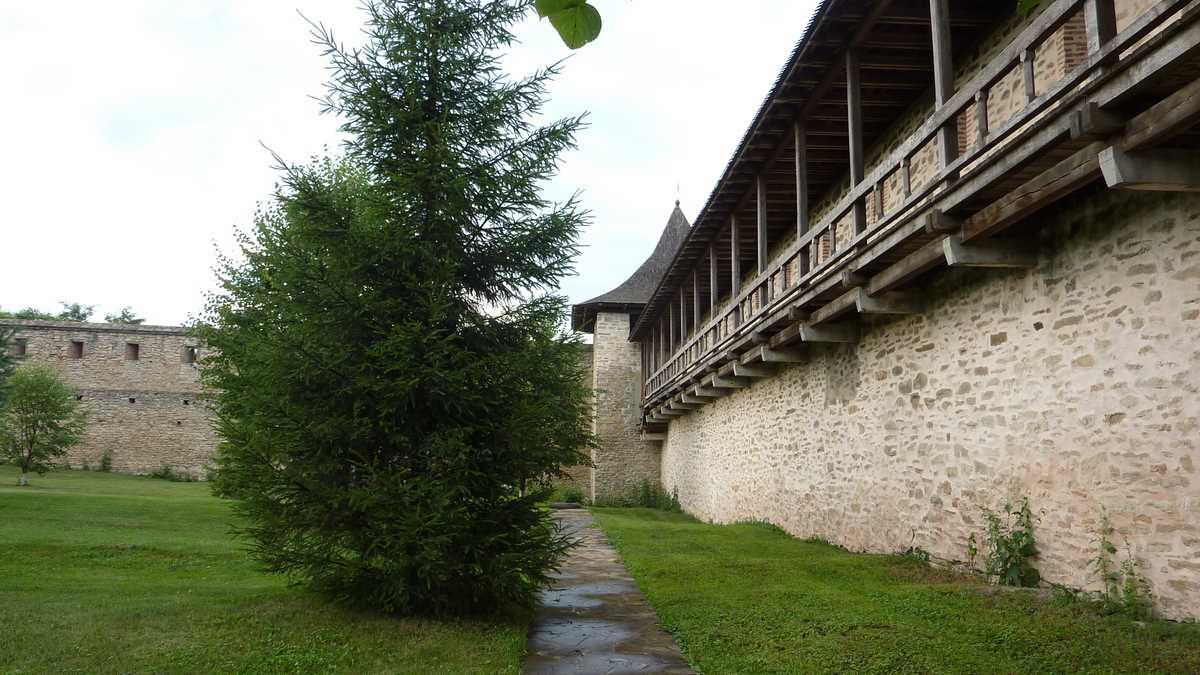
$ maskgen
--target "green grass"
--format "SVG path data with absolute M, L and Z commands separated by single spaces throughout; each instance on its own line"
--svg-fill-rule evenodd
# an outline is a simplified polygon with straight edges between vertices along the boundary
M 209 495 L 207 484 L 65 470 L 31 478 L 32 487 L 16 488 L 16 472 L 10 467 L 0 467 L 0 662 L 0 672 L 191 672 L 517 673 L 525 644 L 525 625 L 450 623 L 401 619 L 351 611 L 330 605 L 274 575 L 261 573 L 229 532 L 232 519 L 228 504 Z
M 597 520 L 622 554 L 630 571 L 695 668 L 702 673 L 887 672 L 1200 672 L 1200 625 L 1154 622 L 1142 627 L 1124 618 L 1099 616 L 1088 603 L 1055 604 L 1020 593 L 989 593 L 975 580 L 930 568 L 911 558 L 855 554 L 821 543 L 796 540 L 776 528 L 764 524 L 708 525 L 682 515 L 642 509 L 594 509 Z

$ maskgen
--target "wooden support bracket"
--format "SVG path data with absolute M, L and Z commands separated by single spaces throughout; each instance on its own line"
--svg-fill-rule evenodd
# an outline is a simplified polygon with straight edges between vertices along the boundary
M 675 410 L 687 412 L 687 411 L 696 410 L 702 407 L 704 403 L 688 403 L 683 401 L 681 397 L 677 397 L 670 400 L 667 405 L 671 408 Z
M 865 277 L 849 269 L 845 269 L 840 274 L 840 282 L 842 287 L 847 290 L 864 286 L 868 281 Z
M 747 386 L 745 382 L 736 378 L 727 376 L 715 375 L 711 378 L 712 386 L 719 389 L 742 389 Z
M 1031 268 L 1037 266 L 1037 253 L 1008 242 L 992 240 L 977 244 L 964 244 L 960 236 L 952 235 L 943 240 L 944 253 L 947 264 L 951 267 L 986 268 Z
M 719 388 L 697 385 L 693 390 L 693 395 L 704 398 L 715 399 L 725 396 L 728 393 Z
M 868 294 L 874 296 L 903 285 L 924 273 L 944 263 L 945 259 L 942 241 L 938 239 L 927 244 L 881 272 L 872 278 L 866 289 Z
M 800 324 L 800 331 L 801 338 L 804 342 L 823 343 L 852 343 L 857 341 L 857 332 L 852 326 L 814 326 L 806 324 Z
M 849 290 L 814 312 L 807 323 L 812 326 L 817 326 L 827 324 L 841 318 L 847 314 L 855 312 L 856 306 L 856 299 L 861 290 L 856 288 Z
M 771 369 L 767 367 L 759 365 L 752 366 L 735 361 L 733 364 L 732 374 L 736 377 L 753 378 L 760 378 L 769 377 L 772 373 Z
M 1095 102 L 1089 101 L 1073 114 L 1070 121 L 1070 138 L 1077 140 L 1102 140 L 1110 137 L 1124 130 L 1127 118 L 1119 114 L 1101 109 Z
M 679 398 L 682 403 L 688 405 L 702 406 L 710 401 L 695 397 L 687 393 L 682 393 Z
M 780 363 L 798 363 L 804 360 L 801 354 L 792 350 L 784 349 L 777 349 L 765 346 L 757 348 L 743 357 L 743 363 L 748 364 L 754 362 L 760 362 L 765 364 Z
M 1114 189 L 1146 191 L 1183 192 L 1200 192 L 1200 151 L 1160 148 L 1142 152 L 1126 152 L 1114 147 L 1108 147 L 1100 153 L 1099 162 L 1106 184 Z
M 856 299 L 856 307 L 859 314 L 876 315 L 908 315 L 917 313 L 916 303 L 913 297 L 908 294 L 899 292 L 892 292 L 873 297 L 869 295 L 862 289 L 858 289 L 858 295 Z
M 641 438 L 642 441 L 651 442 L 663 442 L 667 440 L 667 434 L 663 433 L 653 433 L 643 432 Z
M 661 416 L 672 417 L 679 417 L 687 415 L 687 411 L 678 410 L 670 408 L 668 404 L 660 407 L 657 414 Z
M 937 209 L 933 209 L 924 214 L 921 218 L 923 223 L 922 230 L 928 234 L 945 234 L 958 232 L 962 226 L 962 221 L 946 214 Z

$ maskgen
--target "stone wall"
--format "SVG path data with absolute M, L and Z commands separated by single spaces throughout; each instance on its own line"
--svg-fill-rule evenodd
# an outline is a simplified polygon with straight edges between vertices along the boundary
M 653 484 L 659 481 L 660 458 L 658 444 L 641 440 L 640 417 L 641 385 L 640 381 L 641 359 L 639 343 L 629 341 L 630 317 L 627 313 L 599 312 L 595 320 L 593 350 L 593 385 L 596 390 L 592 428 L 599 441 L 599 447 L 593 450 L 593 460 L 596 466 L 591 473 L 590 499 L 601 502 L 624 499 L 634 494 L 644 480 Z
M 195 339 L 186 336 L 182 328 L 47 321 L 20 321 L 0 320 L 0 330 L 13 330 L 15 340 L 24 343 L 23 363 L 41 363 L 53 367 L 76 392 L 89 415 L 85 439 L 68 453 L 67 460 L 71 466 L 98 468 L 104 452 L 110 453 L 113 471 L 140 474 L 151 473 L 165 466 L 200 478 L 218 442 L 207 405 L 199 399 L 201 390 L 197 367 L 187 350 L 194 347 L 197 357 L 203 356 Z M 82 355 L 73 352 L 72 343 L 82 343 Z
M 662 457 L 663 486 L 678 490 L 686 511 L 712 521 L 767 520 L 800 537 L 819 537 L 858 551 L 898 552 L 914 544 L 943 559 L 964 560 L 967 537 L 982 530 L 981 511 L 1027 495 L 1040 518 L 1038 566 L 1047 580 L 1077 587 L 1099 587 L 1087 569 L 1102 508 L 1142 562 L 1162 612 L 1175 618 L 1200 616 L 1200 368 L 1200 195 L 1121 193 L 1095 189 L 1069 199 L 1035 219 L 1041 230 L 1041 259 L 1035 271 L 942 271 L 923 282 L 924 310 L 916 316 L 864 324 L 861 342 L 856 346 L 808 348 L 810 359 L 670 423 Z

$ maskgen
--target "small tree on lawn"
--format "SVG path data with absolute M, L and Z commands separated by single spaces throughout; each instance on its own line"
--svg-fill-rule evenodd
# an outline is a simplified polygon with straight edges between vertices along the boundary
M 7 400 L 0 412 L 0 448 L 7 460 L 18 466 L 21 472 L 19 486 L 27 485 L 29 472 L 43 474 L 53 466 L 54 461 L 80 440 L 84 429 L 85 419 L 72 391 L 62 382 L 55 372 L 45 366 L 31 365 L 17 370 L 9 379 Z
M 241 259 L 223 260 L 218 270 L 221 291 L 210 300 L 200 334 L 212 349 L 201 371 L 213 393 L 221 440 L 212 479 L 218 494 L 235 498 L 260 561 L 337 598 L 391 612 L 467 613 L 528 606 L 569 544 L 539 503 L 549 495 L 539 485 L 564 474 L 563 467 L 588 463 L 590 393 L 583 383 L 578 342 L 560 333 L 566 307 L 556 285 L 570 270 L 585 216 L 574 200 L 555 205 L 541 197 L 541 186 L 556 172 L 559 153 L 571 147 L 581 118 L 535 124 L 553 68 L 516 81 L 503 76 L 496 54 L 513 41 L 508 29 L 529 10 L 528 2 L 469 0 L 368 1 L 368 44 L 360 51 L 345 51 L 321 28 L 316 32 L 333 64 L 327 107 L 346 119 L 347 158 L 284 168 L 282 187 L 240 241 Z

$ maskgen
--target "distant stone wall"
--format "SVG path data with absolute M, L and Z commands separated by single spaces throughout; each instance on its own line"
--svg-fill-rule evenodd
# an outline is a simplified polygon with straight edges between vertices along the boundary
M 14 331 L 13 350 L 19 342 L 25 351 L 21 363 L 41 363 L 53 367 L 76 392 L 89 415 L 84 441 L 69 452 L 67 460 L 71 466 L 98 468 L 104 452 L 110 453 L 113 471 L 138 474 L 152 473 L 166 466 L 201 478 L 218 442 L 208 406 L 199 399 L 201 390 L 197 369 L 189 349 L 202 358 L 198 342 L 176 327 L 144 326 L 48 321 L 22 321 L 0 320 L 0 330 Z
M 1077 587 L 1098 587 L 1088 568 L 1102 507 L 1141 561 L 1164 614 L 1175 617 L 1200 617 L 1200 305 L 1200 196 L 1109 192 L 1100 189 L 1068 199 L 1036 219 L 1042 229 L 1040 265 L 1032 271 L 945 271 L 926 284 L 923 312 L 910 317 L 864 324 L 861 342 L 855 346 L 807 348 L 808 360 L 671 422 L 662 457 L 663 485 L 677 490 L 686 511 L 712 521 L 767 520 L 800 537 L 820 537 L 853 550 L 896 553 L 914 544 L 944 559 L 964 560 L 968 535 L 982 532 L 981 510 L 1026 495 L 1039 515 L 1037 566 L 1047 580 Z
M 629 341 L 630 317 L 627 313 L 599 312 L 595 321 L 593 351 L 593 385 L 595 392 L 593 419 L 593 430 L 599 441 L 599 447 L 593 450 L 594 468 L 589 498 L 600 502 L 624 499 L 634 494 L 645 480 L 654 485 L 660 481 L 660 456 L 658 444 L 641 440 L 640 420 L 641 412 L 641 363 L 640 344 Z

